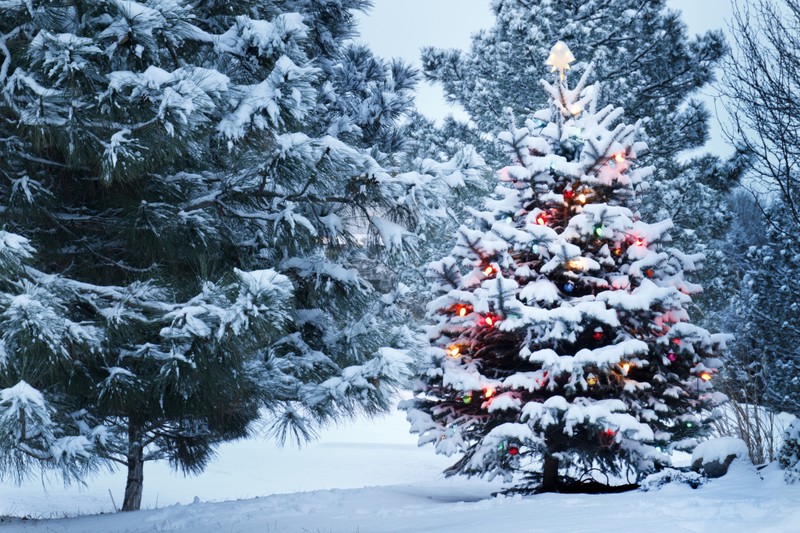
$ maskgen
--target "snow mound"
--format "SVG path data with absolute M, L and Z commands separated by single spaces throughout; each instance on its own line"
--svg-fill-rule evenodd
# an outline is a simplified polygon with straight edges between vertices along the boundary
M 715 461 L 723 462 L 732 455 L 738 458 L 745 458 L 749 456 L 749 452 L 745 443 L 742 439 L 734 437 L 720 437 L 703 442 L 696 447 L 692 455 L 692 464 L 696 464 L 700 460 L 703 464 Z

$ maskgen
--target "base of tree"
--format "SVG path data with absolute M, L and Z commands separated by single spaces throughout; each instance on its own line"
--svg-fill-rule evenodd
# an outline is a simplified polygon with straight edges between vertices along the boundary
M 544 489 L 540 486 L 526 487 L 517 487 L 504 490 L 493 495 L 531 495 L 549 493 L 574 494 L 604 494 L 621 493 L 636 490 L 640 488 L 639 484 L 608 485 L 594 480 L 586 481 L 559 482 L 555 487 L 549 490 Z
M 608 485 L 594 480 L 589 481 L 578 481 L 560 486 L 555 492 L 567 494 L 596 494 L 619 493 L 635 490 L 639 488 L 639 484 Z

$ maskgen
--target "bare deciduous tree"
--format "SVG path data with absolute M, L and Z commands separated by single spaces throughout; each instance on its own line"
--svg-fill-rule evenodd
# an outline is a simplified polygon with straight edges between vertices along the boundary
M 734 20 L 732 24 L 733 51 L 724 61 L 723 90 L 732 122 L 726 132 L 729 138 L 749 159 L 748 187 L 754 191 L 779 193 L 796 224 L 800 224 L 800 97 L 800 0 L 749 0 L 745 2 L 734 1 Z

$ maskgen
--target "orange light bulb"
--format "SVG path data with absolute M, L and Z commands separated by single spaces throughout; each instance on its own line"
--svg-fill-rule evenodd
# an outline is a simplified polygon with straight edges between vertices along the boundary
M 458 315 L 461 317 L 463 317 L 467 315 L 467 308 L 462 306 L 463 307 L 460 307 L 458 311 Z
M 628 362 L 621 364 L 622 371 L 627 374 L 631 367 L 630 363 L 626 363 Z
M 586 203 L 586 195 L 582 193 L 577 196 L 577 202 L 582 204 Z
M 454 345 L 447 348 L 447 355 L 452 358 L 456 358 L 460 357 L 460 347 L 456 345 Z
M 625 157 L 623 153 L 621 152 L 614 154 L 614 161 L 618 163 L 621 163 L 625 161 Z
M 495 389 L 490 387 L 488 387 L 483 389 L 484 397 L 488 399 L 492 397 L 495 393 Z
M 494 271 L 493 267 L 492 266 L 488 266 L 484 269 L 484 274 L 487 276 L 491 276 Z
M 536 223 L 539 225 L 545 225 L 546 223 L 546 218 L 543 214 L 539 214 L 536 218 Z
M 704 381 L 708 381 L 712 379 L 712 375 L 708 372 L 702 372 L 699 377 Z

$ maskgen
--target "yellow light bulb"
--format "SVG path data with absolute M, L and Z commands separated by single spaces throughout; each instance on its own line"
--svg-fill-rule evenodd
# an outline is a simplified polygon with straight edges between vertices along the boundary
M 567 264 L 567 268 L 571 270 L 584 270 L 586 265 L 584 258 L 580 258 L 572 259 L 568 260 Z

